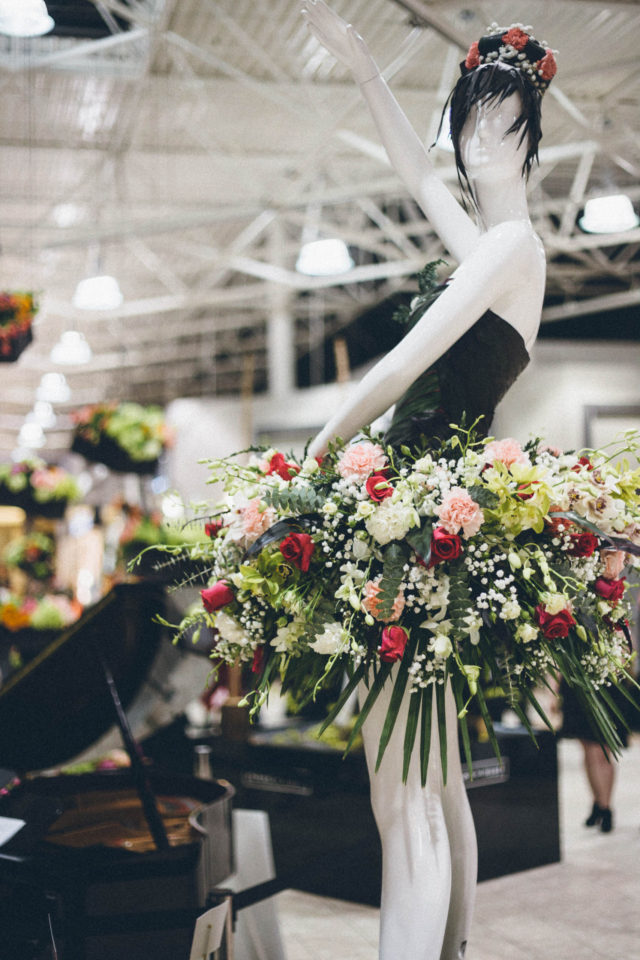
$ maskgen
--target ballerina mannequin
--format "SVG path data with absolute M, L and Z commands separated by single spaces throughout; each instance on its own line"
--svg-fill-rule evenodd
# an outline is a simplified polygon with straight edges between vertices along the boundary
M 451 98 L 451 129 L 459 176 L 477 210 L 478 226 L 435 174 L 425 150 L 387 86 L 361 37 L 321 0 L 303 0 L 302 13 L 312 33 L 341 62 L 350 68 L 371 112 L 391 162 L 447 248 L 459 265 L 445 290 L 398 345 L 373 367 L 310 445 L 309 455 L 321 455 L 334 436 L 350 437 L 390 407 L 427 370 L 441 366 L 440 374 L 467 370 L 470 380 L 489 367 L 496 370 L 499 387 L 466 395 L 445 408 L 454 423 L 463 412 L 489 420 L 493 407 L 527 362 L 538 328 L 545 284 L 545 251 L 530 222 L 526 198 L 526 176 L 538 152 L 540 98 L 556 69 L 552 52 L 534 40 L 529 27 L 493 28 L 491 35 L 472 45 Z M 407 782 L 402 784 L 402 739 L 408 704 L 407 695 L 380 768 L 375 772 L 376 753 L 393 686 L 387 683 L 362 728 L 371 782 L 371 800 L 383 847 L 383 870 L 380 940 L 380 960 L 459 960 L 464 956 L 474 902 L 477 867 L 475 834 L 459 760 L 456 708 L 450 688 L 445 692 L 449 767 L 445 785 L 439 759 L 437 723 L 432 723 L 432 743 L 426 787 L 422 787 L 418 761 L 413 756 Z

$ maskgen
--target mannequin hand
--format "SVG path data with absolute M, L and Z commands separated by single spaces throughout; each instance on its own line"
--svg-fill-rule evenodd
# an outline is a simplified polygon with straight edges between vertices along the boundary
M 358 83 L 364 83 L 378 76 L 379 71 L 362 37 L 322 0 L 303 0 L 301 12 L 310 31 L 327 50 L 341 63 L 350 69 Z

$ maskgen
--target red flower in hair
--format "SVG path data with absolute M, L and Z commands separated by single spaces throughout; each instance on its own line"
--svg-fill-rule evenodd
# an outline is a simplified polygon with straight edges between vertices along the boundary
M 557 65 L 553 54 L 551 50 L 547 50 L 545 56 L 537 62 L 536 66 L 542 77 L 546 81 L 550 81 L 555 75 L 557 71 Z
M 519 51 L 523 50 L 529 40 L 529 35 L 518 27 L 513 27 L 506 32 L 502 37 L 503 42 L 510 45 Z
M 467 69 L 472 69 L 476 67 L 480 64 L 479 49 L 479 45 L 477 41 L 474 41 L 471 45 L 467 54 L 464 64 Z

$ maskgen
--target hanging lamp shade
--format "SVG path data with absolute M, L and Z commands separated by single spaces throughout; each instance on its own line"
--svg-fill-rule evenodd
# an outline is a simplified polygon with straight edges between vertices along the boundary
M 49 14 L 44 0 L 0 0 L 0 33 L 11 37 L 34 37 L 41 36 L 51 31 L 56 24 Z
M 614 233 L 623 232 L 637 227 L 640 221 L 635 212 L 630 198 L 624 194 L 618 194 L 591 199 L 586 202 L 583 216 L 578 221 L 582 230 L 592 233 Z
M 344 241 L 337 238 L 326 238 L 312 241 L 304 244 L 301 249 L 296 264 L 296 270 L 300 273 L 312 276 L 330 276 L 345 273 L 353 268 L 354 262 Z
M 109 275 L 100 275 L 85 278 L 78 283 L 72 302 L 76 308 L 86 310 L 110 310 L 115 309 L 123 303 L 123 296 L 116 278 Z
M 63 332 L 59 340 L 52 349 L 50 354 L 50 358 L 53 363 L 63 365 L 82 365 L 88 363 L 92 357 L 92 352 L 89 344 L 83 334 L 76 330 L 68 330 Z

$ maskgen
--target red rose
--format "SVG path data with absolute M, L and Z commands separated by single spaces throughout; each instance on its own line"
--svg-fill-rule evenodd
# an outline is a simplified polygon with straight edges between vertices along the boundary
M 566 608 L 555 614 L 550 614 L 543 605 L 538 605 L 535 610 L 535 616 L 544 636 L 548 639 L 563 638 L 567 637 L 570 629 L 576 622 L 570 611 Z
M 596 579 L 594 585 L 595 592 L 607 602 L 615 606 L 623 596 L 625 588 L 625 578 L 611 580 L 603 577 Z
M 595 535 L 589 532 L 584 532 L 580 533 L 570 533 L 571 541 L 568 551 L 574 557 L 590 557 L 598 547 L 599 541 Z
M 215 539 L 220 531 L 223 527 L 223 523 L 220 521 L 213 521 L 206 524 L 204 528 L 205 535 L 212 539 Z
M 300 469 L 297 465 L 286 462 L 282 453 L 275 453 L 270 460 L 266 475 L 271 475 L 275 473 L 286 481 L 290 481 L 294 475 L 298 473 Z
M 553 54 L 551 50 L 547 50 L 545 56 L 537 62 L 536 66 L 542 77 L 546 81 L 550 81 L 557 72 L 557 65 Z
M 303 533 L 291 533 L 280 544 L 279 549 L 284 559 L 292 563 L 303 572 L 309 571 L 310 561 L 315 549 L 315 545 L 310 535 Z
M 370 476 L 366 482 L 366 491 L 374 502 L 380 502 L 393 494 L 393 488 L 388 482 L 383 473 L 375 473 Z
M 385 662 L 394 662 L 402 658 L 408 639 L 408 635 L 404 628 L 397 626 L 386 626 L 382 632 L 382 641 L 378 652 L 381 660 Z
M 588 471 L 592 471 L 594 468 L 588 457 L 582 456 L 575 465 L 571 468 L 573 472 L 579 472 L 583 466 L 586 466 Z
M 430 568 L 438 563 L 457 559 L 460 555 L 462 551 L 462 542 L 458 535 L 449 533 L 442 527 L 437 526 L 433 529 L 431 541 L 431 557 L 429 563 Z
M 478 66 L 480 62 L 479 55 L 479 45 L 477 41 L 474 41 L 471 45 L 467 54 L 464 64 L 467 69 L 472 69 Z
M 207 612 L 212 613 L 223 607 L 234 600 L 235 596 L 231 588 L 226 580 L 220 580 L 208 588 L 201 590 L 201 596 L 204 607 Z
M 519 28 L 515 27 L 507 31 L 502 37 L 502 43 L 509 44 L 517 50 L 520 51 L 525 48 L 530 36 Z
M 261 673 L 264 659 L 264 647 L 260 646 L 255 649 L 251 669 L 254 674 Z
M 534 481 L 536 480 L 525 483 L 522 483 L 518 485 L 516 492 L 517 495 L 520 499 L 525 500 L 532 498 L 535 492 L 532 488 L 536 485 L 540 485 L 540 481 Z

